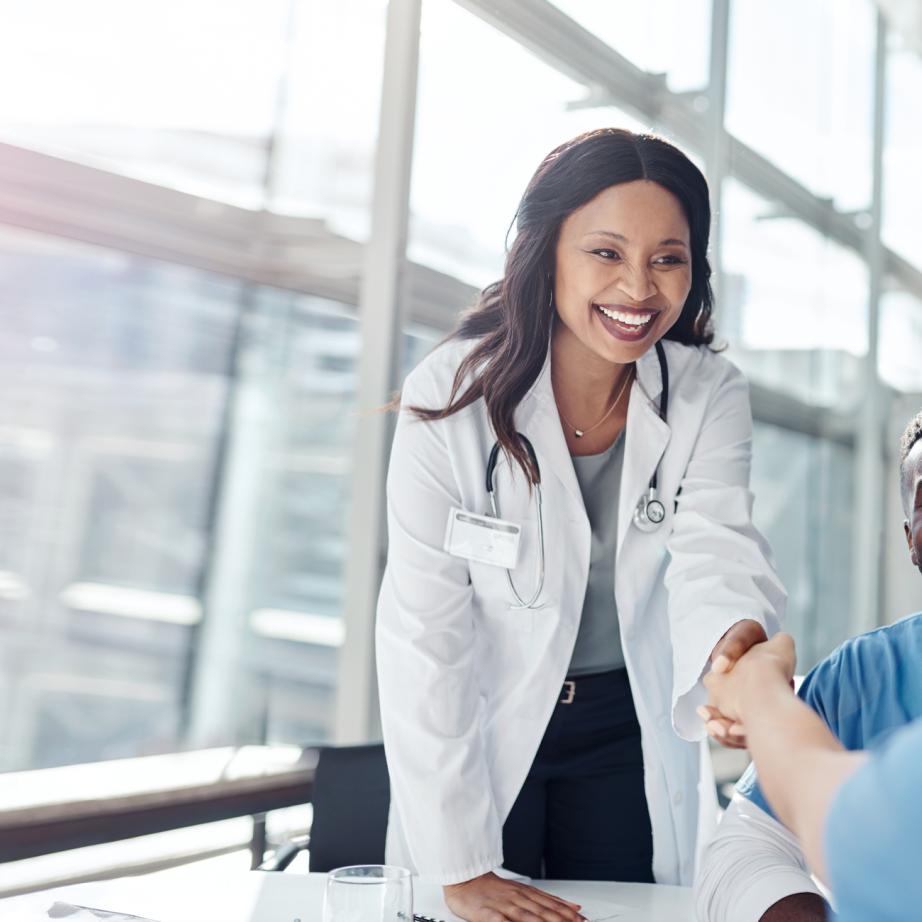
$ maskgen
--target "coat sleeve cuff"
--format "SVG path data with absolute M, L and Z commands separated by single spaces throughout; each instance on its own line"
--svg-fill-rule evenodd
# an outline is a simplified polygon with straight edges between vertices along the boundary
M 791 869 L 779 869 L 760 875 L 748 884 L 735 906 L 733 919 L 739 922 L 758 922 L 766 911 L 778 901 L 788 896 L 801 893 L 813 893 L 825 898 L 823 893 L 808 874 Z
M 496 855 L 494 854 L 460 868 L 441 871 L 433 875 L 438 881 L 440 885 L 445 886 L 466 882 L 489 872 L 494 872 L 499 874 L 502 869 L 503 859 L 502 854 Z M 504 873 L 499 876 L 509 876 Z
M 698 742 L 706 736 L 704 725 L 696 709 L 707 702 L 707 692 L 702 683 L 702 678 L 710 669 L 710 656 L 714 648 L 727 631 L 735 624 L 745 620 L 754 620 L 763 626 L 769 638 L 780 629 L 779 620 L 774 616 L 768 617 L 762 612 L 742 614 L 725 622 L 708 637 L 701 658 L 693 664 L 698 668 L 697 674 L 686 671 L 684 676 L 676 675 L 673 697 L 672 713 L 673 727 L 679 737 L 690 742 Z

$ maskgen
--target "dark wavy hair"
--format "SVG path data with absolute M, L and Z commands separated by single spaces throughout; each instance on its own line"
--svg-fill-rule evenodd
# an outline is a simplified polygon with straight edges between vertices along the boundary
M 461 316 L 458 327 L 444 340 L 471 339 L 480 340 L 458 366 L 446 407 L 438 409 L 410 407 L 423 420 L 444 419 L 483 397 L 496 438 L 510 459 L 515 459 L 532 484 L 540 481 L 540 475 L 517 438 L 514 417 L 516 408 L 538 376 L 545 361 L 555 313 L 552 300 L 556 245 L 563 220 L 612 185 L 641 180 L 656 182 L 679 200 L 690 229 L 692 281 L 681 315 L 664 337 L 691 345 L 709 345 L 713 342 L 711 271 L 707 256 L 710 221 L 709 191 L 704 176 L 683 152 L 659 137 L 612 128 L 589 131 L 557 147 L 544 158 L 525 190 L 514 219 L 517 233 L 507 253 L 503 278 L 483 289 L 475 305 Z M 461 394 L 462 383 L 470 373 L 473 381 Z

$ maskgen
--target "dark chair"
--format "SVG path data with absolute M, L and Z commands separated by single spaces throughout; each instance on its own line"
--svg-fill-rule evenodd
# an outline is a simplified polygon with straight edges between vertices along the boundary
M 388 771 L 383 744 L 321 748 L 316 768 L 312 797 L 313 817 L 310 836 L 293 840 L 280 847 L 272 857 L 259 867 L 263 870 L 284 870 L 301 850 L 309 848 L 309 871 L 325 872 L 338 867 L 360 864 L 383 864 L 390 795 Z

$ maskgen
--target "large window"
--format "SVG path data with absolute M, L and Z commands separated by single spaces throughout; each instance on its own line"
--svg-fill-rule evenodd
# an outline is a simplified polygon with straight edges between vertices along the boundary
M 728 130 L 819 196 L 831 198 L 845 211 L 866 208 L 870 204 L 875 26 L 876 6 L 871 0 L 814 0 L 808 4 L 792 0 L 777 0 L 771 3 L 732 2 L 726 122 Z
M 730 355 L 747 373 L 751 379 L 796 396 L 808 403 L 854 407 L 860 398 L 860 355 L 867 351 L 867 316 L 868 274 L 865 262 L 854 252 L 843 247 L 734 180 L 725 183 L 721 248 L 724 286 L 717 314 L 721 332 L 731 346 Z
M 332 230 L 353 239 L 366 240 L 370 231 L 370 206 L 384 44 L 386 0 L 288 0 L 292 16 L 286 28 L 288 73 L 282 77 L 279 102 L 279 124 L 276 136 L 276 156 L 272 164 L 270 206 L 275 211 L 324 219 Z
M 919 100 L 922 93 L 922 56 L 904 48 L 894 48 L 888 56 L 884 154 L 885 172 L 883 211 L 883 236 L 885 243 L 922 270 L 922 248 L 919 244 L 918 216 L 922 210 L 922 194 L 918 180 L 918 168 L 920 147 L 919 130 Z
M 850 504 L 854 485 L 852 453 L 847 446 L 795 432 L 767 423 L 756 423 L 754 431 L 752 485 L 755 496 L 754 519 L 771 544 L 788 593 L 787 628 L 798 640 L 798 671 L 804 673 L 851 633 L 850 585 L 846 575 L 850 572 L 853 543 Z
M 554 4 L 582 26 L 646 72 L 665 75 L 668 87 L 676 93 L 704 88 L 708 82 L 709 65 L 711 0 L 648 0 L 642 4 L 627 0 L 610 0 L 602 4 L 595 0 L 553 0 Z
M 165 751 L 181 746 L 186 711 L 197 703 L 186 695 L 186 671 L 196 658 L 210 654 L 197 643 L 202 622 L 213 617 L 236 636 L 237 657 L 225 666 L 229 714 L 215 743 L 273 740 L 321 741 L 331 734 L 338 649 L 343 640 L 342 606 L 359 338 L 354 308 L 327 300 L 238 284 L 203 273 L 26 232 L 4 231 L 0 253 L 0 286 L 7 294 L 0 310 L 3 404 L 0 408 L 0 465 L 5 473 L 0 498 L 6 524 L 0 548 L 0 616 L 5 708 L 0 712 L 1 768 L 17 769 Z M 419 327 L 406 335 L 405 355 L 413 363 L 434 339 Z M 230 525 L 224 533 L 214 534 L 216 521 Z
M 284 46 L 287 0 L 198 0 L 193 4 L 174 0 L 142 0 L 128 4 L 113 0 L 88 0 L 77 5 L 64 0 L 36 0 L 10 11 L 0 37 L 0 82 L 18 91 L 4 94 L 0 103 L 1 139 L 106 166 L 131 175 L 256 207 L 261 202 L 268 140 L 272 131 Z
M 235 283 L 197 271 L 9 229 L 0 236 L 0 321 L 2 405 L 0 409 L 0 495 L 8 515 L 0 544 L 2 643 L 0 650 L 6 687 L 0 717 L 4 770 L 157 751 L 177 745 L 183 667 L 188 654 L 190 629 L 201 617 L 200 591 L 209 539 L 211 504 L 241 289 Z
M 504 245 L 520 196 L 543 157 L 560 143 L 588 129 L 604 126 L 617 126 L 641 130 L 646 126 L 615 108 L 570 108 L 586 96 L 586 88 L 553 69 L 523 47 L 448 0 L 424 0 L 417 119 L 408 257 L 482 288 L 499 277 L 503 267 Z M 478 66 L 470 67 L 470 48 L 478 48 Z
M 357 405 L 361 384 L 404 374 L 449 330 L 477 289 L 499 278 L 518 199 L 543 156 L 560 143 L 592 127 L 617 126 L 661 132 L 687 151 L 711 180 L 722 238 L 712 241 L 719 337 L 754 385 L 756 518 L 775 548 L 804 665 L 820 657 L 854 625 L 899 615 L 852 601 L 852 575 L 877 573 L 875 554 L 855 552 L 863 527 L 853 520 L 877 487 L 854 469 L 880 454 L 871 418 L 888 419 L 894 392 L 922 391 L 917 355 L 922 332 L 922 263 L 917 241 L 920 58 L 891 36 L 878 62 L 877 5 L 870 0 L 756 2 L 540 0 L 530 3 L 423 0 L 417 60 L 414 4 L 390 0 L 33 1 L 5 17 L 1 44 L 0 150 L 0 521 L 0 770 L 242 741 L 307 742 L 336 738 L 338 682 L 373 677 L 363 645 L 374 617 L 366 602 L 377 587 L 382 536 L 349 523 L 355 486 L 383 475 L 387 446 L 356 456 L 370 407 Z M 361 339 L 366 318 L 387 318 L 399 331 L 402 366 Z M 365 315 L 366 269 L 386 263 L 394 286 Z M 875 74 L 886 71 L 884 133 L 875 139 Z M 874 140 L 884 148 L 883 197 L 875 203 Z M 376 174 L 392 194 L 410 171 L 410 196 L 373 196 Z M 415 119 L 393 116 L 395 100 L 415 91 Z M 370 560 L 369 571 L 345 586 L 349 561 Z M 374 217 L 393 239 L 370 240 Z M 867 355 L 878 334 L 877 381 Z

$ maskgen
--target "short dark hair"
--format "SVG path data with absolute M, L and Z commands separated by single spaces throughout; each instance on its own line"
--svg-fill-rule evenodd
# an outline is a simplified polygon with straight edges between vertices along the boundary
M 900 473 L 901 497 L 903 502 L 904 512 L 908 514 L 908 494 L 910 487 L 908 469 L 906 463 L 909 454 L 914 446 L 922 437 L 922 411 L 919 411 L 910 421 L 902 434 L 900 442 L 899 467 Z

